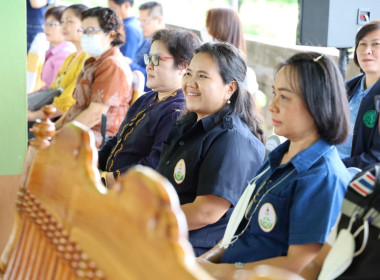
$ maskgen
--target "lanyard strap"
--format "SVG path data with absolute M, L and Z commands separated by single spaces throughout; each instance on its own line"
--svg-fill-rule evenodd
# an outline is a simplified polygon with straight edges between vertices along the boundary
M 231 243 L 232 238 L 233 238 L 238 227 L 245 214 L 248 204 L 250 201 L 253 193 L 256 187 L 256 181 L 270 169 L 269 167 L 263 171 L 255 177 L 253 181 L 247 187 L 240 198 L 234 209 L 227 225 L 225 233 L 221 243 L 219 246 L 223 248 L 227 248 Z
M 295 172 L 295 168 L 285 176 L 278 182 L 271 187 L 265 192 L 256 204 L 255 198 L 250 199 L 256 187 L 256 181 L 271 167 L 269 167 L 258 175 L 254 180 L 252 184 L 249 184 L 236 206 L 227 225 L 226 231 L 221 243 L 219 246 L 226 249 L 232 244 L 237 241 L 240 236 L 245 232 L 249 225 L 253 216 L 256 211 L 262 200 L 267 194 L 281 183 L 286 179 L 293 173 Z M 250 210 L 254 202 L 256 205 L 253 211 L 249 217 L 247 223 L 245 227 L 239 234 L 235 235 L 237 229 L 241 222 L 243 218 Z M 262 184 L 262 188 L 266 184 L 267 180 Z

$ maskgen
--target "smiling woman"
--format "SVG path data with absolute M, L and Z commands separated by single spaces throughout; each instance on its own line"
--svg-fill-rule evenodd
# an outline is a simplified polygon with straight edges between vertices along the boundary
M 174 186 L 177 192 L 190 229 L 189 238 L 195 252 L 199 256 L 217 243 L 222 236 L 226 225 L 234 207 L 249 179 L 257 170 L 264 158 L 263 133 L 258 122 L 253 101 L 243 85 L 246 72 L 246 64 L 244 58 L 236 48 L 228 43 L 206 43 L 196 50 L 196 54 L 191 61 L 182 82 L 182 86 L 186 100 L 187 111 L 176 123 L 169 132 L 167 139 L 163 144 L 161 157 L 157 170 L 165 176 Z

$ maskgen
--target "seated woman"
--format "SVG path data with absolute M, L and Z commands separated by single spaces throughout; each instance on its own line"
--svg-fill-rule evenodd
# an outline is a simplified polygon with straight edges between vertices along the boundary
M 349 134 L 344 144 L 338 146 L 338 150 L 343 161 L 347 167 L 356 167 L 362 169 L 374 163 L 380 162 L 380 132 L 376 129 L 378 121 L 377 114 L 373 101 L 374 96 L 380 95 L 380 60 L 376 59 L 377 55 L 380 50 L 380 20 L 376 20 L 368 23 L 359 29 L 355 39 L 355 45 L 354 62 L 360 69 L 362 73 L 346 82 L 347 92 L 349 100 L 349 107 L 351 119 Z
M 102 142 L 102 137 L 100 132 L 101 126 L 101 114 L 107 114 L 107 135 L 112 136 L 116 133 L 129 107 L 129 103 L 132 97 L 132 73 L 126 58 L 121 53 L 118 46 L 124 42 L 119 19 L 116 13 L 112 10 L 108 8 L 95 7 L 82 12 L 82 27 L 79 31 L 83 34 L 81 38 L 81 44 L 84 51 L 93 57 L 86 60 L 83 70 L 79 76 L 73 95 L 76 102 L 56 123 L 56 128 L 59 129 L 65 123 L 75 120 L 91 128 L 95 136 L 96 146 L 99 147 Z
M 260 264 L 274 265 L 299 273 L 302 269 L 317 253 L 326 239 L 337 218 L 350 177 L 334 145 L 344 141 L 348 131 L 348 111 L 344 85 L 340 72 L 331 59 L 317 53 L 300 53 L 293 56 L 280 66 L 274 81 L 273 89 L 274 95 L 270 107 L 275 133 L 289 139 L 271 152 L 240 199 L 232 215 L 221 243 L 199 258 L 198 262 L 216 278 L 226 279 L 243 266 L 248 269 Z
M 168 130 L 176 120 L 184 105 L 185 101 L 181 87 L 182 79 L 196 48 L 201 44 L 196 35 L 190 32 L 174 29 L 164 29 L 156 32 L 153 36 L 149 55 L 145 53 L 145 62 L 148 75 L 147 85 L 154 90 L 144 94 L 130 108 L 117 134 L 103 145 L 99 152 L 99 168 L 107 172 L 102 174 L 107 186 L 111 186 L 116 178 L 133 165 L 139 164 L 156 168 L 160 157 L 162 142 L 167 136 Z
M 68 7 L 64 10 L 61 21 L 62 32 L 65 40 L 74 44 L 77 50 L 77 51 L 69 55 L 64 62 L 60 69 L 54 82 L 50 86 L 51 89 L 58 89 L 62 91 L 59 97 L 55 98 L 52 105 L 56 107 L 56 112 L 50 117 L 59 117 L 68 110 L 71 106 L 75 104 L 75 100 L 72 95 L 79 75 L 83 67 L 84 61 L 89 57 L 83 50 L 81 46 L 81 37 L 77 30 L 81 27 L 81 13 L 88 8 L 84 5 L 80 4 L 76 4 Z M 43 119 L 45 115 L 42 110 L 32 111 L 28 110 L 28 121 L 33 122 L 38 119 Z
M 74 47 L 71 43 L 66 41 L 63 34 L 61 24 L 61 19 L 65 8 L 62 6 L 57 6 L 55 7 L 49 8 L 46 12 L 45 16 L 44 31 L 46 35 L 46 39 L 50 42 L 50 48 L 47 52 L 45 56 L 45 62 L 41 74 L 41 78 L 45 85 L 41 88 L 44 89 L 49 88 L 54 81 L 60 68 L 65 60 L 71 53 L 75 51 Z
M 379 163 L 365 167 L 362 172 L 355 175 L 348 187 L 342 207 L 340 217 L 336 224 L 331 231 L 328 239 L 312 262 L 303 269 L 301 276 L 308 280 L 313 279 L 380 279 L 380 271 L 378 268 L 378 261 L 380 258 L 380 250 L 376 249 L 380 247 L 379 230 L 379 220 L 378 211 L 380 207 L 379 200 L 380 196 L 379 189 L 379 178 L 378 173 Z M 375 96 L 374 104 L 376 111 L 379 116 L 377 119 L 378 125 L 374 128 L 380 132 L 380 96 Z M 351 225 L 351 219 L 355 217 L 354 221 Z M 351 246 L 356 249 L 351 250 Z M 363 225 L 366 225 L 363 230 Z
M 214 246 L 221 239 L 231 213 L 252 174 L 256 172 L 264 158 L 263 132 L 257 119 L 253 100 L 243 84 L 246 73 L 246 63 L 239 51 L 233 46 L 227 43 L 206 43 L 197 49 L 183 79 L 182 87 L 185 95 L 187 111 L 176 123 L 169 132 L 167 140 L 163 144 L 161 156 L 157 171 L 164 175 L 173 185 L 178 193 L 182 209 L 186 216 L 190 233 L 189 238 L 198 256 Z

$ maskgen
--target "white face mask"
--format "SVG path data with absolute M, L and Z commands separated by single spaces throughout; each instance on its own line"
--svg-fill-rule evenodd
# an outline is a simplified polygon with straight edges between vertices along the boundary
M 335 279 L 343 273 L 352 264 L 353 258 L 357 256 L 363 252 L 366 247 L 368 240 L 369 229 L 369 225 L 368 220 L 364 221 L 362 226 L 358 228 L 354 234 L 351 233 L 352 219 L 352 217 L 350 223 L 347 229 L 341 229 L 337 237 L 324 262 L 320 273 L 317 280 L 331 280 Z M 359 250 L 355 252 L 355 239 L 363 230 L 363 242 Z M 355 213 L 351 216 L 355 218 Z
M 200 31 L 201 38 L 204 43 L 211 42 L 215 41 L 214 40 L 214 39 L 208 32 L 207 28 L 205 27 L 203 27 Z
M 96 57 L 100 56 L 107 51 L 110 47 L 108 44 L 108 46 L 104 46 L 102 40 L 102 38 L 103 34 L 97 34 L 91 35 L 83 34 L 81 38 L 81 45 L 82 47 L 84 52 L 94 57 Z

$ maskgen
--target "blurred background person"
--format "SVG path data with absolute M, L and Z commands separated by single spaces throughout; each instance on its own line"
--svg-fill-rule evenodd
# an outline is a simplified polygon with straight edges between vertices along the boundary
M 26 0 L 27 14 L 27 51 L 29 51 L 30 46 L 36 35 L 44 31 L 42 25 L 44 22 L 44 17 L 46 10 L 47 6 L 49 5 L 50 1 L 46 0 Z
M 56 123 L 57 130 L 66 123 L 75 120 L 85 125 L 91 129 L 95 136 L 96 146 L 100 147 L 103 139 L 101 132 L 101 118 L 102 114 L 107 114 L 106 135 L 113 136 L 117 131 L 129 107 L 129 103 L 132 97 L 132 73 L 126 58 L 122 55 L 118 46 L 124 42 L 124 37 L 120 20 L 114 10 L 107 8 L 96 7 L 82 12 L 81 43 L 83 51 L 92 56 L 92 57 L 86 60 L 82 71 L 79 76 L 73 95 L 76 102 Z
M 247 54 L 243 28 L 240 18 L 237 12 L 231 8 L 214 8 L 207 11 L 206 18 L 206 27 L 201 32 L 202 39 L 207 42 L 216 40 L 230 43 L 240 50 L 246 59 Z M 247 74 L 244 83 L 247 87 L 249 91 L 255 98 L 255 103 L 258 110 L 262 107 L 266 105 L 266 98 L 265 94 L 258 90 L 258 85 L 255 72 L 251 67 L 247 67 Z
M 41 75 L 41 79 L 45 84 L 41 89 L 46 89 L 52 84 L 56 77 L 60 68 L 65 60 L 71 53 L 75 52 L 75 48 L 72 43 L 66 41 L 62 32 L 61 20 L 65 7 L 61 6 L 56 6 L 48 9 L 45 14 L 44 31 L 45 32 L 47 41 L 50 43 L 50 47 L 45 56 L 45 61 L 42 70 Z
M 78 31 L 81 27 L 81 13 L 88 8 L 86 5 L 80 4 L 76 4 L 68 7 L 64 10 L 61 20 L 61 26 L 63 34 L 65 40 L 74 44 L 76 51 L 68 56 L 61 67 L 54 81 L 49 88 L 59 90 L 61 91 L 60 96 L 55 98 L 52 104 L 57 110 L 51 117 L 60 117 L 63 113 L 67 112 L 70 107 L 75 104 L 75 100 L 72 95 L 79 75 L 82 70 L 84 62 L 90 56 L 84 52 L 81 45 L 81 35 Z M 28 121 L 33 122 L 38 119 L 43 119 L 45 115 L 42 110 L 32 111 L 28 110 Z M 28 127 L 32 127 L 31 123 Z
M 123 22 L 125 34 L 125 43 L 119 47 L 123 55 L 129 58 L 133 61 L 135 57 L 137 51 L 143 42 L 143 35 L 142 30 L 140 24 L 138 20 L 134 15 L 133 7 L 134 3 L 134 0 L 108 0 L 109 7 L 115 11 Z
M 350 120 L 350 127 L 349 134 L 346 140 L 343 144 L 337 146 L 340 156 L 347 167 L 356 167 L 362 169 L 367 166 L 380 161 L 380 134 L 377 129 L 378 117 L 373 100 L 375 95 L 380 95 L 380 21 L 376 20 L 364 25 L 357 33 L 355 41 L 354 63 L 360 67 L 362 74 L 353 78 L 346 82 L 347 92 L 349 100 Z
M 150 90 L 146 85 L 147 82 L 146 67 L 144 60 L 144 54 L 149 53 L 151 42 L 151 36 L 156 32 L 161 29 L 165 28 L 163 17 L 163 9 L 161 4 L 154 1 L 142 3 L 139 8 L 139 20 L 143 31 L 144 39 L 142 44 L 137 51 L 134 59 L 130 66 L 132 70 L 139 70 L 144 74 L 145 78 L 145 87 L 144 91 L 146 92 Z

